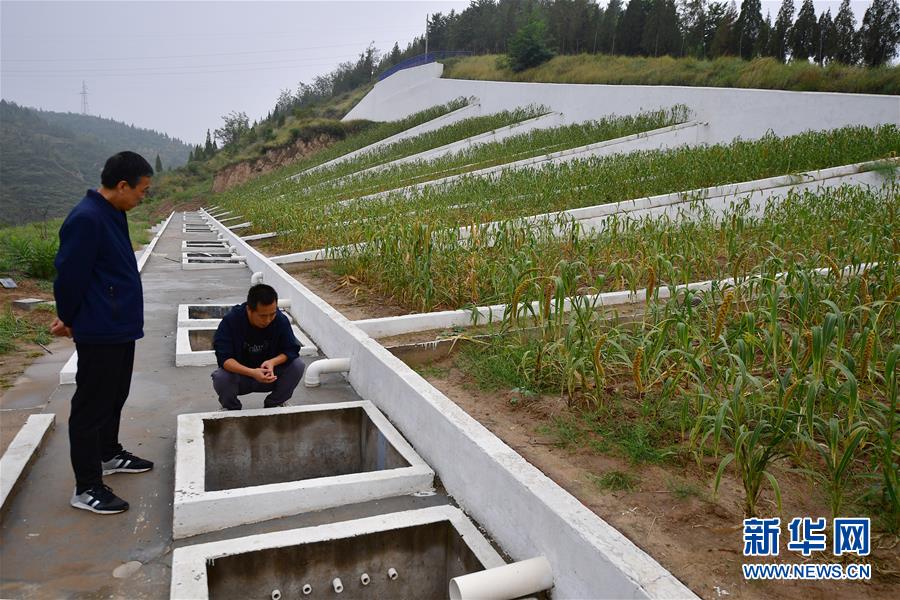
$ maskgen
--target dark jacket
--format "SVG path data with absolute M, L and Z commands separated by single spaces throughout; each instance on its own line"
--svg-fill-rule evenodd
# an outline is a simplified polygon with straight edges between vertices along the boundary
M 55 261 L 57 275 L 54 286 L 57 313 L 62 322 L 72 328 L 74 340 L 79 343 L 96 344 L 115 344 L 129 342 L 143 337 L 143 298 L 142 285 L 129 235 L 126 214 L 112 205 L 96 191 L 88 190 L 85 196 L 68 215 L 59 231 L 60 244 Z
M 253 326 L 248 319 L 246 302 L 233 307 L 220 322 L 214 337 L 214 347 L 218 365 L 221 369 L 225 361 L 231 358 L 235 359 L 245 367 L 256 368 L 263 362 L 283 353 L 288 359 L 281 367 L 289 364 L 299 356 L 300 347 L 293 333 L 289 319 L 284 313 L 278 310 L 274 319 L 267 327 L 260 329 Z

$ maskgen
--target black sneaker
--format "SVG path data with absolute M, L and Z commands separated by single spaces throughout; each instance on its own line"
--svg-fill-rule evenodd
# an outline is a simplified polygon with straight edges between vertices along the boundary
M 152 462 L 138 457 L 124 450 L 109 460 L 102 461 L 101 466 L 103 475 L 108 475 L 116 473 L 139 473 L 151 470 L 154 466 Z
M 74 492 L 70 502 L 73 507 L 94 512 L 100 514 L 114 514 L 126 511 L 129 507 L 128 503 L 115 495 L 109 487 L 103 484 L 99 484 L 89 488 L 80 494 Z

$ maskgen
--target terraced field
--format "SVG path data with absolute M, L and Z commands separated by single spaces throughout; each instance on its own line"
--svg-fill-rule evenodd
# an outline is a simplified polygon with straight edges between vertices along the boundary
M 593 508 L 635 537 L 643 534 L 606 510 L 621 503 L 597 500 L 598 494 L 632 496 L 662 476 L 676 499 L 700 498 L 733 523 L 752 515 L 870 516 L 878 535 L 893 540 L 900 529 L 897 363 L 900 356 L 900 246 L 897 235 L 900 132 L 895 125 L 805 132 L 799 135 L 613 154 L 471 176 L 483 168 L 684 123 L 691 117 L 682 106 L 663 111 L 608 117 L 600 121 L 534 131 L 431 160 L 389 165 L 390 161 L 482 129 L 485 122 L 473 120 L 342 162 L 326 175 L 324 169 L 286 182 L 281 174 L 217 197 L 217 203 L 253 222 L 254 232 L 284 232 L 263 248 L 270 256 L 317 250 L 312 260 L 352 303 L 359 293 L 393 314 L 453 310 L 471 311 L 473 326 L 486 305 L 502 306 L 494 323 L 479 323 L 478 338 L 456 331 L 462 349 L 449 358 L 421 368 L 421 373 L 484 422 L 522 425 L 531 432 L 523 438 L 497 425 L 495 431 Z M 888 542 L 879 550 L 881 572 L 870 595 L 887 597 L 900 557 Z M 669 212 L 624 212 L 630 200 L 684 193 Z M 714 207 L 698 189 L 752 182 Z M 600 222 L 564 211 L 594 206 L 614 206 Z M 539 114 L 531 109 L 497 116 L 496 125 L 516 123 Z M 798 174 L 851 165 L 833 180 Z M 632 292 L 629 303 L 608 307 L 603 294 Z M 457 180 L 413 190 L 406 186 L 458 174 Z M 543 443 L 565 451 L 563 460 L 532 448 Z M 727 533 L 708 533 L 713 544 L 731 544 Z M 664 544 L 688 544 L 671 530 Z M 758 181 L 783 176 L 778 185 Z

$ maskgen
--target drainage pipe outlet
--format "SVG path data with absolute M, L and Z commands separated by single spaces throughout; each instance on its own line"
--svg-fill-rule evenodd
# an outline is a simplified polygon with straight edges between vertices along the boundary
M 334 591 L 339 594 L 342 593 L 343 589 L 343 585 L 340 578 L 335 578 L 332 583 Z
M 479 599 L 484 600 L 509 600 L 540 592 L 553 587 L 553 578 L 550 564 L 545 557 L 537 557 L 499 567 L 473 573 L 451 579 L 449 589 L 451 600 Z
M 316 387 L 320 385 L 320 375 L 323 373 L 331 373 L 346 372 L 350 370 L 350 358 L 336 358 L 334 359 L 325 359 L 316 361 L 312 363 L 307 367 L 304 379 L 306 387 Z

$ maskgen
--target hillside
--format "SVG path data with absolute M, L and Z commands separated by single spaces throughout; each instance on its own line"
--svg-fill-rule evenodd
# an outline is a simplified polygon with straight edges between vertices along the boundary
M 165 167 L 184 165 L 190 147 L 163 134 L 98 117 L 38 111 L 0 100 L 0 225 L 18 224 L 64 216 L 83 194 L 86 189 L 97 185 L 104 161 L 112 154 L 123 149 L 135 149 L 153 162 L 158 152 Z
M 865 67 L 844 65 L 836 62 L 824 67 L 815 64 L 795 62 L 784 64 L 769 56 L 747 60 L 731 56 L 706 59 L 666 56 L 656 57 L 614 56 L 596 54 L 557 56 L 538 66 L 518 72 L 512 71 L 504 62 L 501 55 L 483 55 L 445 60 L 444 78 L 499 81 L 627 85 L 661 85 L 723 87 L 880 94 L 900 94 L 900 66 Z

